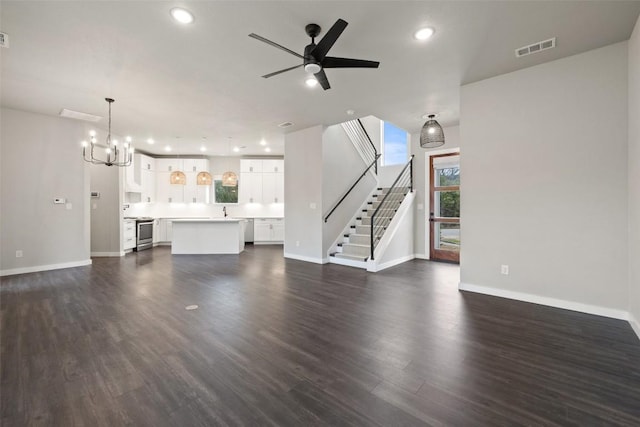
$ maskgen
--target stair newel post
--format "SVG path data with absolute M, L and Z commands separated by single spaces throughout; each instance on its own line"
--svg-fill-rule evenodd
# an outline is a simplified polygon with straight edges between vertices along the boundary
M 414 155 L 412 155 L 410 159 L 410 192 L 413 192 L 413 163 Z
M 375 217 L 377 210 L 375 210 L 371 217 L 370 232 L 370 259 L 374 261 L 374 229 Z

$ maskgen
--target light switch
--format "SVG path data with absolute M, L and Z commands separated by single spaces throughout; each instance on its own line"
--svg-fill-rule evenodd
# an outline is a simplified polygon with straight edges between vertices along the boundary
M 97 203 L 93 203 L 92 205 L 92 209 L 95 210 L 97 209 Z
M 72 203 L 69 202 L 68 204 L 67 202 L 65 206 L 67 210 L 71 210 L 72 208 Z
M 310 203 L 310 209 L 316 209 L 316 203 Z

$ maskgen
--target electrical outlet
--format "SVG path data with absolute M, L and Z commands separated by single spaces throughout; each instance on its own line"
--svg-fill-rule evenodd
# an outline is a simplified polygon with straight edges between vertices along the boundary
M 21 250 L 16 250 L 16 258 L 20 258 L 23 257 L 23 251 Z
M 501 265 L 501 274 L 504 275 L 509 275 L 509 265 Z

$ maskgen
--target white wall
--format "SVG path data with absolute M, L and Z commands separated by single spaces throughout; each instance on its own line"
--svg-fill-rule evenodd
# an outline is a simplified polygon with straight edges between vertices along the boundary
M 100 192 L 100 197 L 90 199 L 91 233 L 91 256 L 120 256 L 122 249 L 122 215 L 121 210 L 123 194 L 121 184 L 124 180 L 119 178 L 125 171 L 121 168 L 90 164 L 90 192 Z M 103 140 L 99 134 L 97 140 Z
M 340 199 L 368 166 L 364 161 L 343 129 L 341 125 L 335 125 L 326 128 L 323 134 L 322 159 L 322 169 L 323 217 L 327 215 Z M 342 203 L 337 208 L 323 225 L 323 253 L 326 254 L 336 240 L 343 232 L 356 211 L 360 208 L 376 185 L 376 180 L 373 174 L 368 172 Z
M 625 42 L 467 85 L 462 87 L 460 128 L 461 140 L 461 287 L 616 317 L 626 317 L 628 306 L 627 245 L 627 46 Z M 500 275 L 500 264 L 510 264 L 510 276 Z
M 322 173 L 323 169 L 322 160 L 323 126 L 317 126 L 285 135 L 285 233 L 284 252 L 286 257 L 321 263 L 326 261 L 322 251 L 323 241 L 322 230 L 323 212 Z
M 445 144 L 441 147 L 430 149 L 425 149 L 420 146 L 420 133 L 411 134 L 411 154 L 415 155 L 414 160 L 415 214 L 414 241 L 416 257 L 429 259 L 430 240 L 428 222 L 430 209 L 429 202 L 429 159 L 431 155 L 459 151 L 460 141 L 460 137 L 459 126 L 452 126 L 443 128 L 445 136 Z
M 1 112 L 0 167 L 0 193 L 1 197 L 0 218 L 1 243 L 0 268 L 3 274 L 40 270 L 65 266 L 89 264 L 89 213 L 88 209 L 89 179 L 88 167 L 82 159 L 80 141 L 86 137 L 86 128 L 82 122 L 3 108 Z M 71 209 L 53 203 L 53 198 L 65 198 L 71 205 Z M 23 258 L 15 258 L 16 250 L 23 250 Z
M 640 228 L 640 17 L 628 44 L 628 82 L 629 86 L 628 113 L 628 131 L 629 135 L 628 160 L 629 209 L 628 213 L 629 227 L 629 286 L 630 298 L 629 311 L 631 315 L 631 322 L 640 338 Z

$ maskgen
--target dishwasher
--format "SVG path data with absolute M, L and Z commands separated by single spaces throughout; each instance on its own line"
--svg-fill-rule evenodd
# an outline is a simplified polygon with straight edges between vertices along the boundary
M 246 220 L 244 237 L 245 243 L 253 243 L 254 241 L 254 219 L 252 218 L 247 218 Z

